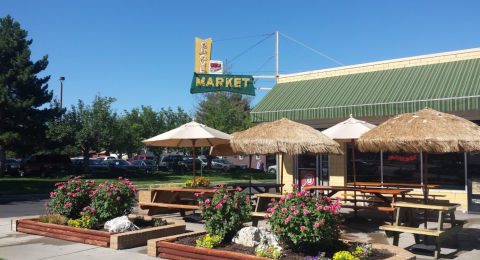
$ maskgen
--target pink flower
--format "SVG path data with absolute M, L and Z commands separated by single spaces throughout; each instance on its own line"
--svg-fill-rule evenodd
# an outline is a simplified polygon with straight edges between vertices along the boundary
M 320 223 L 321 227 L 322 226 L 325 224 L 325 220 L 323 219 Z
M 47 206 L 48 204 L 48 202 L 45 202 L 44 206 Z
M 122 179 L 121 175 L 120 177 L 118 177 L 119 180 L 123 180 Z
M 234 209 L 237 209 L 238 208 L 237 204 L 235 204 Z
M 208 209 L 210 206 L 210 204 L 206 204 L 205 207 Z
M 218 189 L 214 189 L 213 191 L 214 193 L 218 191 Z
M 108 196 L 111 196 L 113 194 L 110 192 L 109 191 Z
M 271 198 L 271 201 L 274 202 L 275 202 L 275 198 Z
M 79 191 L 80 189 L 80 187 L 78 187 L 77 186 L 76 191 Z
M 285 213 L 287 210 L 288 209 L 284 208 L 282 209 L 282 213 Z
M 294 187 L 298 187 L 298 184 L 295 183 L 290 186 Z
M 288 223 L 290 219 L 288 218 L 286 218 L 285 221 L 285 223 Z
M 301 228 L 301 231 L 305 231 L 305 226 L 301 226 L 300 230 Z
M 85 211 L 90 207 L 88 206 L 87 206 L 83 208 L 83 211 Z
M 269 214 L 265 214 L 267 215 L 264 215 L 264 218 L 269 218 Z
M 222 207 L 222 204 L 220 203 L 216 205 L 216 209 L 220 209 L 218 208 Z
M 305 207 L 305 203 L 302 202 L 301 205 L 303 207 Z
M 94 184 L 95 184 L 95 180 L 91 180 L 91 183 Z
M 241 187 L 237 187 L 236 190 L 238 191 L 242 191 L 242 188 Z
M 277 232 L 280 232 L 281 230 L 281 228 L 277 228 Z
M 291 210 L 295 210 L 295 206 L 291 206 Z
M 297 210 L 295 210 L 294 213 L 296 215 L 300 212 Z
M 227 199 L 229 196 L 230 195 L 224 195 L 224 199 Z
M 74 193 L 73 192 L 72 197 L 76 197 L 77 195 L 78 194 Z
M 95 209 L 91 209 L 92 214 L 94 211 L 95 213 Z
M 119 200 L 122 198 L 119 196 L 118 195 L 116 199 Z
M 246 198 L 246 199 L 247 204 L 250 200 L 249 198 Z
M 111 189 L 108 187 L 107 186 L 106 191 L 109 191 Z
M 304 214 L 309 214 L 311 212 L 307 210 L 305 208 L 303 211 Z
M 67 195 L 71 195 L 71 192 L 68 192 Z
M 314 227 L 317 228 L 320 226 L 320 222 L 319 224 L 318 222 L 314 224 Z

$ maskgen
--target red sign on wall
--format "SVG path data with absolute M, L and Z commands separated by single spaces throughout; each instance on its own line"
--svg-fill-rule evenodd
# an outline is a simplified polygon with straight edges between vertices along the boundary
M 413 161 L 417 159 L 417 155 L 414 155 L 407 157 L 396 155 L 392 155 L 388 156 L 388 158 L 389 161 L 393 160 L 402 161 L 408 162 L 409 161 Z
M 316 171 L 314 170 L 300 170 L 300 185 L 303 190 L 304 187 L 315 186 L 316 184 Z

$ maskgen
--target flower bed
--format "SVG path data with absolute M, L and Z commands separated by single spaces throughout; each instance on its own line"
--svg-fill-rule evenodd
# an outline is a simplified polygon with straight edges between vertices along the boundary
M 268 258 L 259 257 L 235 252 L 210 248 L 203 248 L 177 244 L 174 242 L 182 238 L 196 236 L 201 236 L 206 234 L 205 230 L 196 232 L 188 233 L 177 235 L 149 240 L 148 245 L 147 253 L 149 256 L 158 257 L 165 259 L 208 259 L 238 259 L 263 260 Z M 404 249 L 392 245 L 376 244 L 372 244 L 373 249 L 385 250 L 395 255 L 385 259 L 392 260 L 415 260 L 416 256 Z
M 149 239 L 181 234 L 185 232 L 186 223 L 182 220 L 166 219 L 167 225 L 142 229 L 141 230 L 115 233 L 105 231 L 77 228 L 69 226 L 46 223 L 39 222 L 37 218 L 26 218 L 22 219 L 12 219 L 12 231 L 44 236 L 66 240 L 81 243 L 105 247 L 115 249 L 123 249 L 145 245 Z M 149 216 L 144 218 L 148 220 Z

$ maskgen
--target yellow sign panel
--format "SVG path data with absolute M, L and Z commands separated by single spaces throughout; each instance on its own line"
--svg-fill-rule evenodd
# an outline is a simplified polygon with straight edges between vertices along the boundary
M 195 38 L 195 73 L 209 73 L 208 71 L 211 55 L 211 53 L 212 39 L 210 38 L 204 40 L 197 38 Z

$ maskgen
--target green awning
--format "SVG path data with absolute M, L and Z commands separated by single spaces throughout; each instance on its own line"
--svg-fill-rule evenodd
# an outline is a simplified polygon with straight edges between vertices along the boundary
M 251 111 L 251 118 L 253 122 L 261 122 L 278 120 L 284 117 L 293 120 L 325 119 L 334 118 L 346 118 L 351 114 L 355 117 L 391 115 L 414 112 L 426 107 L 445 112 L 449 111 L 472 110 L 480 109 L 480 59 L 465 60 L 402 68 L 376 71 L 277 84 Z

